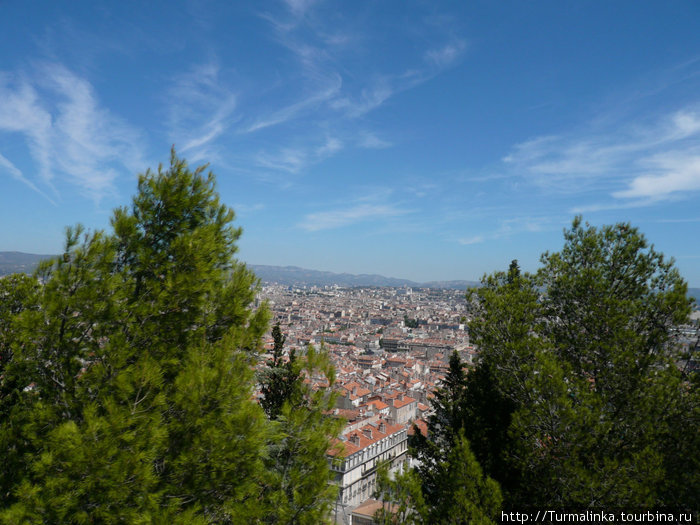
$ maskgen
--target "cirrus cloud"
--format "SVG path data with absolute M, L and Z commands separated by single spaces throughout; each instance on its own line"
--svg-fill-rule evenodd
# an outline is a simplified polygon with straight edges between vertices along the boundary
M 23 175 L 25 183 L 43 195 L 40 185 L 46 186 L 57 196 L 56 179 L 74 185 L 79 192 L 96 202 L 115 190 L 114 180 L 122 175 L 136 171 L 142 166 L 141 133 L 125 121 L 102 106 L 89 82 L 58 63 L 47 63 L 36 67 L 29 75 L 0 74 L 0 99 L 4 101 L 0 106 L 0 135 L 20 135 L 38 168 L 39 180 L 30 180 Z M 11 158 L 5 158 L 4 167 L 14 166 Z M 17 179 L 20 170 L 16 167 L 11 171 Z
M 299 225 L 303 229 L 309 231 L 317 231 L 338 228 L 361 222 L 383 218 L 395 217 L 409 213 L 409 211 L 389 204 L 361 203 L 348 208 L 307 214 L 304 219 Z
M 593 189 L 607 193 L 617 203 L 595 204 L 585 209 L 608 209 L 628 206 L 631 199 L 637 199 L 638 205 L 648 205 L 659 201 L 681 197 L 688 193 L 700 190 L 700 109 L 686 108 L 645 124 L 631 123 L 614 130 L 566 136 L 551 136 L 539 137 L 516 145 L 503 161 L 525 176 L 529 181 L 549 191 L 572 194 L 578 194 Z

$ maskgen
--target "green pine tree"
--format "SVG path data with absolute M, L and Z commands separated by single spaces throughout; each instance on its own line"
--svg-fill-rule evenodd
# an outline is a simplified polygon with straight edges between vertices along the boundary
M 262 496 L 268 511 L 263 522 L 273 524 L 302 524 L 315 525 L 329 519 L 332 504 L 336 498 L 337 486 L 331 483 L 335 474 L 330 470 L 327 452 L 342 429 L 344 422 L 330 414 L 337 398 L 332 389 L 335 381 L 335 371 L 328 354 L 322 346 L 319 351 L 309 344 L 306 355 L 293 361 L 293 376 L 298 378 L 294 381 L 291 394 L 283 401 L 276 418 L 270 422 L 276 432 L 275 438 L 271 443 L 266 461 L 267 475 Z M 311 388 L 313 380 L 324 384 L 319 388 Z
M 484 476 L 465 436 L 464 431 L 467 422 L 466 397 L 467 374 L 458 353 L 454 351 L 450 357 L 448 372 L 440 387 L 436 390 L 432 405 L 435 412 L 428 419 L 428 436 L 422 435 L 418 427 L 414 427 L 414 432 L 409 441 L 411 455 L 417 460 L 416 475 L 421 481 L 421 501 L 426 502 L 425 509 L 423 523 L 494 523 L 502 501 L 500 488 L 494 480 Z M 406 482 L 412 481 L 407 477 Z
M 173 153 L 169 167 L 141 175 L 132 207 L 117 209 L 112 220 L 113 233 L 85 233 L 82 227 L 69 229 L 64 254 L 41 265 L 37 273 L 44 285 L 32 280 L 2 280 L 0 313 L 2 353 L 0 443 L 0 459 L 4 466 L 0 475 L 0 523 L 164 522 L 210 523 L 273 522 L 280 510 L 260 494 L 290 487 L 301 477 L 308 486 L 302 497 L 292 494 L 296 522 L 323 521 L 327 515 L 328 467 L 324 453 L 338 423 L 325 417 L 327 395 L 308 391 L 308 400 L 295 414 L 295 423 L 270 422 L 253 398 L 255 379 L 252 370 L 269 315 L 265 305 L 253 309 L 259 280 L 234 257 L 241 230 L 231 226 L 234 212 L 219 202 L 213 175 L 201 167 L 193 171 Z M 281 449 L 294 450 L 296 471 L 284 484 L 271 459 Z
M 435 502 L 442 498 L 440 483 L 441 472 L 440 468 L 455 445 L 456 439 L 465 422 L 464 411 L 464 399 L 466 376 L 462 362 L 457 352 L 453 350 L 449 362 L 449 368 L 444 380 L 434 394 L 434 398 L 431 402 L 434 412 L 428 419 L 428 435 L 424 436 L 414 424 L 414 431 L 409 440 L 411 455 L 418 460 L 418 472 L 423 484 L 424 495 L 428 501 Z
M 684 494 L 684 505 L 697 504 L 698 478 L 697 464 L 688 463 L 689 471 L 678 469 L 682 457 L 698 449 L 692 428 L 697 428 L 697 388 L 680 373 L 672 328 L 685 320 L 689 312 L 686 285 L 672 264 L 652 248 L 636 229 L 624 224 L 595 229 L 576 219 L 565 235 L 566 243 L 561 252 L 542 255 L 543 268 L 535 275 L 520 275 L 512 265 L 510 272 L 492 275 L 472 294 L 479 311 L 469 330 L 481 350 L 481 360 L 467 382 L 467 432 L 481 465 L 504 486 L 508 508 L 546 504 L 581 508 L 667 505 L 681 503 L 670 494 Z M 667 445 L 680 435 L 691 448 L 685 451 Z
M 389 462 L 380 464 L 377 470 L 377 481 L 375 495 L 382 503 L 382 507 L 374 514 L 374 520 L 377 524 L 386 525 L 421 525 L 429 522 L 429 507 L 424 499 L 421 481 L 418 473 L 412 469 L 407 469 L 402 472 L 398 472 L 392 475 L 389 471 Z
M 267 366 L 262 372 L 259 380 L 262 394 L 261 405 L 270 419 L 277 419 L 285 402 L 294 402 L 293 397 L 300 396 L 301 376 L 302 367 L 298 361 L 295 350 L 291 350 L 287 360 L 284 359 L 283 349 L 286 338 L 282 333 L 279 324 L 275 324 L 272 329 L 272 336 L 274 341 L 272 359 L 268 360 Z

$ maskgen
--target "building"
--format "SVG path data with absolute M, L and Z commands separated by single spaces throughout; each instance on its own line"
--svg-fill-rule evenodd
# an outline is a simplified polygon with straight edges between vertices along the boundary
M 352 511 L 351 518 L 352 516 L 351 525 L 378 525 L 374 520 L 374 514 L 382 508 L 386 511 L 392 513 L 396 512 L 398 505 L 386 503 L 373 499 L 369 499 Z
M 393 399 L 390 408 L 390 416 L 393 423 L 404 425 L 414 419 L 417 414 L 417 400 L 406 396 L 402 393 L 399 393 L 396 398 Z
M 347 515 L 348 510 L 356 507 L 372 497 L 376 486 L 377 466 L 384 461 L 388 461 L 391 472 L 401 471 L 407 459 L 407 428 L 403 425 L 391 424 L 388 420 L 380 419 L 350 431 L 345 431 L 336 446 L 329 451 L 331 458 L 331 468 L 335 473 L 335 482 L 339 488 L 335 511 L 337 522 L 340 515 Z

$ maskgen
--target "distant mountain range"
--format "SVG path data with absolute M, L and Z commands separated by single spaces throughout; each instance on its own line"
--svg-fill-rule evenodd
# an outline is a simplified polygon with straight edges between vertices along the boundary
M 424 283 L 420 283 L 405 279 L 401 279 L 372 274 L 365 274 L 357 275 L 346 273 L 336 273 L 312 270 L 291 266 L 248 265 L 263 282 L 279 284 L 289 286 L 329 286 L 336 285 L 344 287 L 374 286 L 381 287 L 400 287 L 405 286 L 416 287 L 462 289 L 479 284 L 473 281 L 436 281 Z M 19 252 L 0 252 L 0 276 L 18 272 L 31 273 L 40 261 L 52 255 L 44 255 L 30 254 Z
M 269 283 L 275 283 L 288 286 L 330 286 L 335 285 L 346 287 L 376 286 L 381 287 L 402 287 L 462 289 L 478 285 L 478 282 L 461 280 L 447 281 L 434 281 L 421 283 L 405 279 L 393 278 L 375 274 L 361 274 L 337 273 L 305 269 L 293 266 L 248 265 L 262 281 Z
M 0 252 L 0 276 L 15 273 L 31 273 L 40 261 L 47 258 L 52 257 L 52 255 L 41 255 L 18 252 Z
M 337 273 L 305 269 L 293 266 L 248 265 L 263 282 L 280 284 L 287 286 L 328 286 L 337 285 L 343 287 L 399 287 L 456 289 L 463 290 L 469 287 L 478 286 L 478 282 L 465 280 L 418 282 L 405 279 L 387 277 L 375 274 L 361 274 Z M 40 260 L 50 257 L 52 255 L 41 255 L 18 252 L 0 252 L 0 276 L 20 272 L 31 273 Z M 700 306 L 700 288 L 689 288 L 689 296 L 693 297 Z

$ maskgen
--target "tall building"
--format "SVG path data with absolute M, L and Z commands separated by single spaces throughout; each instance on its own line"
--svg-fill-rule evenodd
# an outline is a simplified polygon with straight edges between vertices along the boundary
M 343 523 L 343 516 L 348 516 L 350 510 L 372 497 L 376 487 L 377 467 L 382 461 L 388 461 L 390 472 L 400 471 L 407 459 L 407 428 L 401 424 L 392 424 L 383 418 L 342 434 L 340 440 L 329 453 L 334 460 L 331 468 L 336 473 L 335 482 L 339 488 L 335 511 L 337 522 Z

